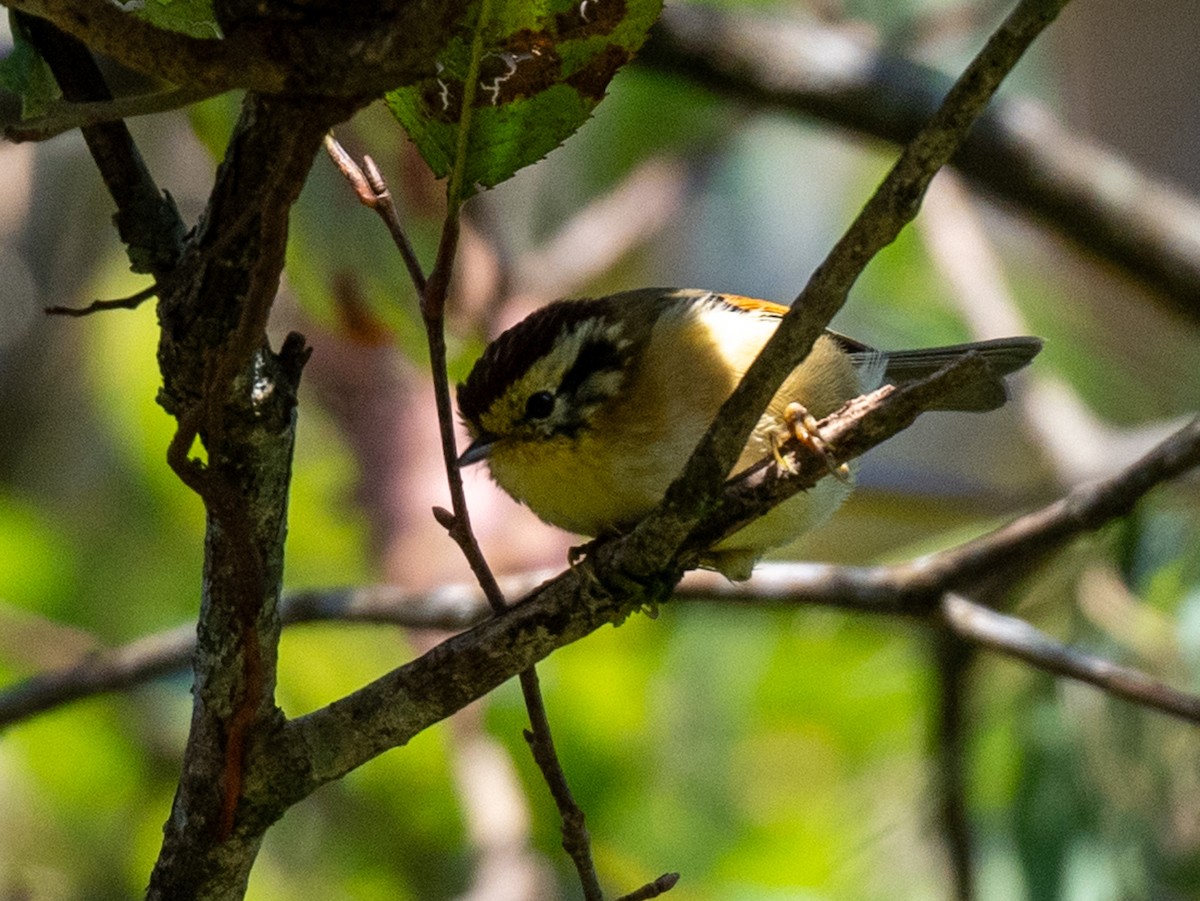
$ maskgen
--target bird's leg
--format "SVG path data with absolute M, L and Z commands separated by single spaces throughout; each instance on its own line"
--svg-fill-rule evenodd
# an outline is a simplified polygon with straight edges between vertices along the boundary
M 848 465 L 844 463 L 839 464 L 833 456 L 827 444 L 820 434 L 817 421 L 802 404 L 793 401 L 784 410 L 784 421 L 791 436 L 811 452 L 822 459 L 831 474 L 843 482 L 849 482 L 850 472 Z M 788 468 L 779 451 L 776 446 L 775 451 L 776 460 Z

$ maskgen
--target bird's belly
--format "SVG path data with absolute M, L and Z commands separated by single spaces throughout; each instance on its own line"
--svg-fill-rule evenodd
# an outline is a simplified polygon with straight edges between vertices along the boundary
M 747 526 L 713 546 L 702 558 L 703 565 L 718 571 L 735 581 L 749 579 L 754 563 L 768 550 L 788 543 L 803 533 L 824 523 L 847 498 L 853 487 L 853 482 L 827 477 L 808 490 L 799 492 Z

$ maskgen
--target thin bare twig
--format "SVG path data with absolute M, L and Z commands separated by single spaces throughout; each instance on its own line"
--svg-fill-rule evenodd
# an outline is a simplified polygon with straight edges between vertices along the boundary
M 494 611 L 499 613 L 507 609 L 507 603 L 479 545 L 471 525 L 459 467 L 448 378 L 444 325 L 444 309 L 459 231 L 458 204 L 453 194 L 453 173 L 451 179 L 451 200 L 434 269 L 421 296 L 421 305 L 426 324 L 445 464 L 454 511 L 448 531 L 460 547 Z M 531 726 L 526 737 L 560 814 L 564 848 L 575 865 L 586 901 L 604 901 L 591 850 L 584 813 L 574 799 L 556 750 L 535 667 L 531 666 L 519 673 L 519 681 Z M 465 133 L 469 126 L 461 122 L 460 132 Z M 464 114 L 469 106 L 469 99 L 464 101 Z
M 1174 689 L 1142 672 L 1072 648 L 1052 638 L 1027 622 L 980 605 L 957 593 L 947 593 L 940 607 L 940 618 L 953 633 L 964 639 L 1029 663 L 1043 670 L 1091 684 L 1113 695 L 1166 713 L 1192 723 L 1200 723 L 1200 697 Z
M 4 137 L 15 143 L 26 141 L 41 141 L 72 130 L 181 108 L 214 95 L 214 89 L 176 88 L 158 92 L 117 98 L 111 100 L 73 103 L 62 103 L 52 106 L 47 114 L 8 125 L 4 129 Z
M 402 257 L 420 297 L 420 307 L 425 322 L 444 462 L 454 512 L 435 507 L 434 515 L 461 549 L 493 610 L 498 613 L 508 608 L 505 596 L 489 567 L 472 529 L 458 464 L 448 377 L 443 317 L 460 230 L 461 170 L 452 175 L 448 191 L 449 203 L 433 271 L 427 279 L 411 246 L 382 173 L 368 156 L 360 166 L 330 134 L 324 143 L 331 159 L 352 185 L 361 202 L 380 216 L 387 226 Z M 525 735 L 534 758 L 542 772 L 561 816 L 564 849 L 575 863 L 587 901 L 601 901 L 603 897 L 592 857 L 584 813 L 575 801 L 556 751 L 535 667 L 521 672 L 519 679 L 531 726 Z M 465 99 L 460 134 L 465 135 L 469 131 L 470 99 Z
M 326 137 L 324 145 L 329 156 L 337 168 L 350 183 L 362 204 L 378 214 L 388 229 L 419 295 L 424 294 L 427 280 L 419 260 L 403 227 L 390 190 L 371 156 L 364 156 L 361 166 L 330 132 Z
M 144 302 L 158 293 L 159 289 L 158 284 L 154 284 L 126 298 L 106 300 L 100 299 L 94 301 L 85 307 L 80 308 L 63 306 L 53 306 L 45 308 L 44 312 L 48 315 L 58 315 L 75 318 L 80 318 L 102 311 L 116 309 L 136 309 Z
M 646 901 L 660 896 L 675 886 L 680 878 L 680 873 L 666 873 L 655 880 L 630 893 L 620 897 L 616 901 Z

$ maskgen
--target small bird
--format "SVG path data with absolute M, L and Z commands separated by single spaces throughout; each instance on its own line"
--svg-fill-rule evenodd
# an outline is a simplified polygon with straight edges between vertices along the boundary
M 788 308 L 768 301 L 701 290 L 647 288 L 591 299 L 557 301 L 535 312 L 499 336 L 487 348 L 457 392 L 458 406 L 472 441 L 457 461 L 460 467 L 487 460 L 495 482 L 548 523 L 585 537 L 625 533 L 657 504 Z M 943 399 L 936 409 L 984 411 L 999 407 L 1008 399 L 1003 377 L 1027 364 L 1042 349 L 1039 338 L 1018 337 L 920 350 L 882 352 L 828 330 L 776 393 L 731 472 L 735 474 L 776 452 L 781 440 L 791 435 L 797 408 L 820 420 L 850 399 L 887 382 L 900 384 L 927 376 L 955 358 L 975 350 L 988 362 L 988 375 Z M 762 554 L 826 520 L 850 493 L 851 475 L 803 491 L 711 548 L 700 563 L 735 580 L 746 579 Z

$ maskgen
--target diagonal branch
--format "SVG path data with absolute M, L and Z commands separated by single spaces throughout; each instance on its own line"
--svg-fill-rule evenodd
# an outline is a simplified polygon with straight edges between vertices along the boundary
M 890 384 L 848 402 L 830 422 L 822 437 L 829 446 L 831 460 L 838 463 L 849 461 L 912 424 L 923 411 L 935 405 L 939 399 L 975 382 L 985 373 L 987 364 L 976 354 L 969 354 L 954 361 L 928 377 L 899 388 Z M 780 472 L 772 459 L 764 460 L 743 472 L 728 484 L 716 509 L 704 518 L 687 540 L 686 548 L 701 551 L 739 530 L 770 508 L 811 487 L 828 474 L 828 463 L 825 458 L 809 452 L 792 439 L 780 449 L 789 454 L 790 472 Z M 886 407 L 887 417 L 874 415 L 882 407 Z
M 853 284 L 875 254 L 893 240 L 918 211 L 925 190 L 939 168 L 952 157 L 1006 75 L 1039 33 L 1053 20 L 1068 0 L 1022 0 L 958 79 L 932 119 L 906 147 L 895 165 L 844 235 L 821 264 L 714 421 L 680 475 L 670 487 L 662 505 L 638 527 L 620 554 L 619 570 L 644 579 L 661 570 L 710 507 L 719 485 L 733 466 L 762 410 L 790 372 L 808 353 L 819 334 L 843 304 Z

